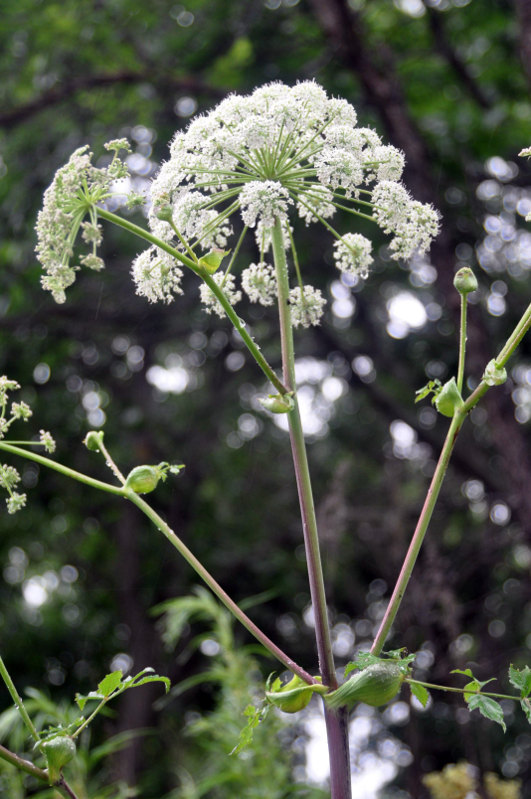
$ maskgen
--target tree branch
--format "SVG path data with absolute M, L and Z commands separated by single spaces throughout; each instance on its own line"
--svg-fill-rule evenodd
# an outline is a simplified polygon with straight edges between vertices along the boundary
M 133 84 L 149 82 L 154 83 L 154 76 L 143 72 L 127 71 L 122 71 L 114 73 L 97 75 L 89 75 L 78 77 L 51 88 L 32 100 L 19 106 L 0 113 L 0 126 L 9 130 L 32 116 L 48 108 L 59 104 L 67 100 L 80 91 L 98 88 L 112 87 L 119 84 Z M 182 91 L 199 94 L 207 94 L 212 97 L 219 98 L 225 96 L 225 92 L 207 85 L 199 79 L 193 77 L 174 79 L 166 75 L 155 81 L 160 85 L 165 85 L 173 90 Z
M 441 13 L 426 5 L 429 26 L 433 37 L 436 48 L 449 64 L 457 78 L 475 102 L 483 108 L 488 109 L 492 107 L 492 103 L 486 95 L 481 87 L 473 78 L 466 65 L 457 53 L 452 47 L 446 36 Z

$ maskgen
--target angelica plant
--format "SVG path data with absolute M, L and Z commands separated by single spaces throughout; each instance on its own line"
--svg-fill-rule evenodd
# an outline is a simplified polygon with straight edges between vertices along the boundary
M 313 81 L 289 87 L 277 82 L 257 89 L 249 96 L 229 96 L 210 112 L 193 120 L 186 131 L 178 131 L 170 145 L 170 156 L 152 183 L 149 198 L 130 195 L 129 206 L 146 202 L 148 230 L 110 210 L 115 183 L 128 173 L 119 153 L 128 151 L 127 141 L 117 139 L 105 146 L 114 153 L 109 165 L 96 168 L 87 146 L 76 151 L 48 188 L 37 224 L 37 254 L 43 268 L 42 286 L 62 303 L 80 268 L 100 270 L 104 265 L 97 251 L 103 234 L 102 221 L 115 224 L 143 241 L 144 248 L 133 261 L 131 272 L 137 293 L 151 302 L 173 303 L 182 293 L 183 268 L 191 270 L 199 279 L 198 299 L 206 312 L 220 317 L 220 324 L 231 324 L 275 391 L 262 400 L 265 410 L 287 414 L 314 617 L 319 676 L 308 673 L 263 633 L 237 605 L 142 495 L 152 490 L 168 471 L 178 472 L 182 467 L 138 465 L 126 478 L 103 443 L 103 435 L 94 431 L 85 439 L 88 448 L 103 455 L 117 483 L 106 483 L 80 474 L 11 442 L 0 442 L 0 449 L 38 462 L 75 479 L 133 502 L 168 539 L 230 611 L 294 677 L 285 685 L 273 680 L 266 694 L 270 702 L 291 711 L 303 708 L 313 693 L 323 694 L 330 764 L 330 786 L 333 799 L 348 799 L 350 793 L 347 714 L 349 704 L 369 699 L 376 706 L 395 695 L 404 680 L 414 685 L 407 668 L 367 661 L 367 669 L 339 690 L 333 654 L 311 479 L 297 395 L 293 329 L 318 325 L 327 301 L 320 290 L 307 282 L 296 244 L 308 225 L 323 225 L 336 267 L 353 285 L 369 277 L 373 257 L 371 240 L 355 230 L 356 221 L 370 222 L 387 236 L 391 258 L 398 261 L 427 251 L 439 228 L 439 215 L 432 206 L 415 201 L 401 181 L 405 157 L 394 147 L 384 144 L 375 131 L 358 125 L 356 111 L 346 100 L 331 98 Z M 443 386 L 431 384 L 419 392 L 418 400 L 433 392 L 436 408 L 451 419 L 448 435 L 398 581 L 369 656 L 379 661 L 424 538 L 458 434 L 469 412 L 489 388 L 503 382 L 505 365 L 531 324 L 531 305 L 500 352 L 491 362 L 472 394 L 463 398 L 467 300 L 473 280 L 461 274 L 455 284 L 463 299 L 458 375 Z M 267 361 L 237 306 L 245 294 L 250 302 L 278 309 L 282 375 Z M 242 262 L 242 242 L 250 237 L 257 254 L 252 263 Z M 337 211 L 349 214 L 352 229 L 339 230 L 334 221 Z M 527 682 L 517 698 L 528 703 Z M 77 258 L 77 244 L 79 237 L 86 252 Z M 417 697 L 424 696 L 421 687 L 413 688 Z M 249 713 L 253 725 L 258 715 Z

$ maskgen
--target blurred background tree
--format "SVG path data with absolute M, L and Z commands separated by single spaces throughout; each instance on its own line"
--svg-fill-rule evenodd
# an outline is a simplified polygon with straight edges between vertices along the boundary
M 134 295 L 129 273 L 135 244 L 115 229 L 105 233 L 105 272 L 81 274 L 63 307 L 40 289 L 33 227 L 44 189 L 74 149 L 88 142 L 96 154 L 107 139 L 128 135 L 135 148 L 128 162 L 139 189 L 156 172 L 173 132 L 233 90 L 245 93 L 264 82 L 314 79 L 355 105 L 362 124 L 372 126 L 407 155 L 405 182 L 418 200 L 433 203 L 442 213 L 443 229 L 428 258 L 397 266 L 381 243 L 374 272 L 364 286 L 350 288 L 331 276 L 331 246 L 309 227 L 302 259 L 307 280 L 327 293 L 329 303 L 325 324 L 296 338 L 336 650 L 340 663 L 369 642 L 396 577 L 447 425 L 428 404 L 414 406 L 414 392 L 429 379 L 450 377 L 456 371 L 458 299 L 451 282 L 458 266 L 473 266 L 481 284 L 470 313 L 469 374 L 476 380 L 530 299 L 531 235 L 523 219 L 531 209 L 530 170 L 516 154 L 531 143 L 531 15 L 526 0 L 274 0 L 174 2 L 5 0 L 0 29 L 0 308 L 1 328 L 0 371 L 19 381 L 40 426 L 57 437 L 59 460 L 100 477 L 104 465 L 80 443 L 89 428 L 101 428 L 122 469 L 165 459 L 187 463 L 185 474 L 157 491 L 156 506 L 237 601 L 268 591 L 251 613 L 267 632 L 311 671 L 316 668 L 305 564 L 287 436 L 255 403 L 265 384 L 225 322 L 207 317 L 199 307 L 197 282 L 190 275 L 184 296 L 168 307 L 152 306 Z M 184 624 L 176 649 L 165 650 L 153 605 L 192 592 L 197 579 L 134 509 L 26 464 L 23 477 L 30 507 L 13 517 L 2 514 L 0 612 L 4 657 L 20 688 L 47 687 L 55 699 L 91 690 L 108 669 L 153 666 L 176 684 L 207 667 L 218 650 L 192 645 L 198 628 Z M 511 366 L 509 382 L 488 394 L 462 434 L 428 538 L 389 644 L 421 651 L 418 672 L 445 683 L 450 670 L 472 664 L 479 677 L 497 675 L 504 691 L 507 664 L 525 665 L 531 642 L 531 470 L 528 423 L 531 416 L 531 347 L 528 340 Z M 359 780 L 376 767 L 387 784 L 382 797 L 427 797 L 422 776 L 464 758 L 480 770 L 522 780 L 523 795 L 531 788 L 530 733 L 508 705 L 508 734 L 467 713 L 461 702 L 437 695 L 424 713 L 410 706 L 405 696 L 381 712 L 361 707 L 354 717 L 353 755 Z M 182 783 L 174 796 L 189 797 L 182 771 L 201 759 L 199 740 L 186 730 L 221 701 L 215 684 L 192 687 L 155 712 L 156 687 L 125 693 L 115 717 L 109 716 L 94 733 L 97 740 L 128 730 L 154 729 L 156 734 L 136 738 L 112 758 L 108 779 L 139 787 L 141 797 L 156 799 Z M 279 363 L 275 314 L 249 306 L 243 311 L 272 363 Z M 319 777 L 318 758 L 304 737 L 313 735 L 315 708 L 297 731 L 296 781 Z M 261 657 L 259 666 L 266 675 L 275 665 Z M 245 632 L 235 628 L 236 642 L 249 643 Z M 203 795 L 234 796 L 230 787 Z

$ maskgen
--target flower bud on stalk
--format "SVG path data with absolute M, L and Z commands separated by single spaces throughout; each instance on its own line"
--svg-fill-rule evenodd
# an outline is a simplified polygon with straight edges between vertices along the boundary
M 454 275 L 454 286 L 459 293 L 465 296 L 477 290 L 478 288 L 478 282 L 471 268 L 467 267 L 463 267 Z

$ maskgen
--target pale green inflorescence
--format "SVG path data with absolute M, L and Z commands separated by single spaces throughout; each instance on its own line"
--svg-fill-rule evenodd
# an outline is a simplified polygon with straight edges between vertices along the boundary
M 270 306 L 276 297 L 273 272 L 263 258 L 270 249 L 272 229 L 279 220 L 286 251 L 294 247 L 292 233 L 298 218 L 307 224 L 323 223 L 335 238 L 334 259 L 340 271 L 365 279 L 372 261 L 370 240 L 358 233 L 339 234 L 331 225 L 338 208 L 371 220 L 389 236 L 392 258 L 407 259 L 417 252 L 425 252 L 439 228 L 438 213 L 430 206 L 414 201 L 400 181 L 404 165 L 403 153 L 383 142 L 374 130 L 357 126 L 356 110 L 346 100 L 331 98 L 317 83 L 308 81 L 290 87 L 278 82 L 262 86 L 247 96 L 230 95 L 207 114 L 194 118 L 186 131 L 177 132 L 170 146 L 170 156 L 152 183 L 149 223 L 153 235 L 182 253 L 200 259 L 203 252 L 216 248 L 228 251 L 236 228 L 253 229 L 260 258 L 242 273 L 242 287 L 251 301 Z M 47 193 L 39 221 L 39 255 L 48 273 L 42 282 L 62 302 L 65 289 L 74 280 L 76 266 L 70 266 L 74 240 L 90 205 L 82 212 L 80 201 L 97 187 L 102 198 L 110 191 L 111 170 L 97 170 L 90 164 L 90 154 L 82 147 L 59 172 Z M 134 259 L 133 276 L 138 292 L 152 301 L 169 302 L 181 290 L 181 271 L 177 260 L 153 246 Z M 298 273 L 290 299 L 293 322 L 303 326 L 318 323 L 326 303 L 318 290 L 306 284 Z M 95 251 L 101 234 L 93 217 L 81 230 L 92 251 L 81 262 L 93 268 L 101 266 Z M 229 263 L 226 273 L 214 276 L 231 304 L 242 298 Z M 223 315 L 223 309 L 206 285 L 201 286 L 201 299 L 207 311 Z M 109 143 L 116 152 L 127 143 Z
M 115 154 L 108 168 L 96 168 L 92 163 L 92 155 L 87 146 L 81 147 L 74 152 L 66 165 L 58 170 L 50 187 L 46 190 L 42 209 L 39 213 L 36 228 L 38 240 L 36 252 L 46 274 L 42 278 L 43 288 L 51 291 L 54 298 L 59 304 L 66 300 L 65 289 L 75 281 L 75 273 L 82 265 L 97 271 L 105 265 L 96 252 L 102 237 L 93 205 L 109 196 L 113 182 L 127 175 L 127 169 L 118 156 L 120 149 L 131 150 L 126 140 L 121 139 L 109 142 L 104 146 Z M 90 246 L 90 251 L 81 256 L 79 265 L 72 265 L 75 241 L 81 228 L 83 241 Z M 88 213 L 90 221 L 83 221 Z
M 32 411 L 28 404 L 23 401 L 9 403 L 9 396 L 11 392 L 21 387 L 17 382 L 9 379 L 5 376 L 0 376 L 0 440 L 5 438 L 13 423 L 19 420 L 26 422 L 32 415 Z M 0 487 L 4 488 L 8 494 L 6 501 L 8 513 L 12 514 L 24 507 L 26 503 L 26 494 L 19 493 L 15 490 L 21 479 L 20 474 L 16 468 L 9 465 L 0 463 Z M 28 442 L 43 446 L 46 452 L 52 453 L 55 449 L 55 441 L 49 432 L 40 429 L 40 437 L 38 442 Z

